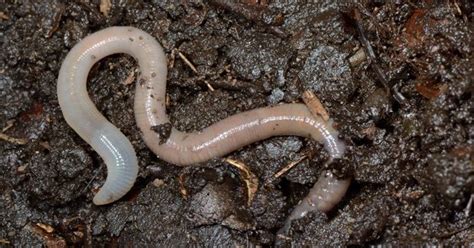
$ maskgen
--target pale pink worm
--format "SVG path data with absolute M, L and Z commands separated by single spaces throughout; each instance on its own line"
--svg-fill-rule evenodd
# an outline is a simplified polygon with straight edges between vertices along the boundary
M 135 182 L 138 170 L 137 160 L 133 147 L 127 138 L 97 110 L 87 93 L 87 76 L 93 64 L 110 54 L 123 53 L 130 54 L 138 61 L 141 72 L 140 78 L 137 82 L 134 108 L 136 121 L 147 145 L 159 158 L 173 164 L 185 166 L 195 164 L 224 155 L 251 143 L 274 136 L 287 135 L 294 135 L 311 138 L 323 143 L 332 158 L 341 158 L 344 152 L 344 144 L 337 137 L 337 132 L 330 123 L 312 115 L 304 104 L 286 104 L 252 110 L 234 115 L 218 122 L 199 132 L 193 133 L 185 133 L 172 128 L 165 110 L 167 67 L 166 57 L 160 44 L 151 36 L 145 32 L 132 27 L 110 27 L 90 35 L 74 46 L 65 59 L 60 70 L 58 80 L 58 99 L 65 119 L 74 130 L 100 154 L 107 166 L 108 174 L 104 184 L 92 201 L 98 205 L 108 204 L 120 198 L 128 192 Z

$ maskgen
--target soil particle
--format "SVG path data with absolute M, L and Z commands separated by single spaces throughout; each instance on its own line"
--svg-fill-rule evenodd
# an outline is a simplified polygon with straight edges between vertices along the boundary
M 278 88 L 276 88 L 272 90 L 271 95 L 267 98 L 267 102 L 270 104 L 276 104 L 283 100 L 284 98 L 285 93 L 280 89 Z

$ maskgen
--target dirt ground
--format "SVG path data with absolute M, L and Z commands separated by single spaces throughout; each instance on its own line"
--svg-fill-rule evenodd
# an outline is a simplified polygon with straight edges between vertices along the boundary
M 473 84 L 474 73 L 473 58 L 473 4 L 466 0 L 443 1 L 442 5 L 433 1 L 366 1 L 348 4 L 344 1 L 300 1 L 246 0 L 241 3 L 223 0 L 202 1 L 138 0 L 108 0 L 66 1 L 0 0 L 0 191 L 0 246 L 31 247 L 99 246 L 220 247 L 289 247 L 342 245 L 474 245 Z M 89 92 L 98 109 L 132 141 L 139 159 L 139 177 L 132 191 L 125 198 L 106 206 L 94 206 L 91 199 L 106 177 L 105 163 L 64 121 L 57 101 L 56 82 L 59 69 L 68 51 L 87 34 L 113 25 L 129 25 L 145 30 L 158 39 L 165 49 L 169 63 L 168 88 L 168 110 L 172 124 L 182 131 L 196 131 L 238 112 L 279 103 L 300 102 L 304 90 L 312 90 L 325 106 L 347 145 L 348 151 L 342 162 L 329 168 L 341 175 L 353 177 L 353 181 L 344 200 L 330 214 L 312 213 L 292 224 L 290 238 L 276 242 L 276 234 L 293 208 L 306 194 L 317 179 L 328 156 L 320 144 L 300 137 L 276 137 L 249 145 L 227 156 L 247 165 L 260 181 L 254 200 L 247 206 L 247 189 L 239 170 L 218 158 L 196 167 L 180 168 L 157 159 L 141 139 L 133 115 L 134 82 L 139 68 L 130 56 L 114 55 L 100 61 L 89 73 Z M 275 180 L 274 175 L 282 168 L 304 156 L 308 156 L 287 173 Z M 196 72 L 179 56 L 181 52 L 195 66 Z

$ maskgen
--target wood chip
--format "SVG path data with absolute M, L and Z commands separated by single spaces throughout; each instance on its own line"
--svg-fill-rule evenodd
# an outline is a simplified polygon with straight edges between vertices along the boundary
M 54 232 L 54 228 L 51 226 L 47 224 L 40 223 L 36 223 L 36 226 L 40 228 L 47 233 L 51 233 Z
M 356 54 L 352 55 L 349 59 L 349 62 L 352 67 L 355 67 L 359 65 L 364 61 L 365 61 L 367 57 L 363 48 L 359 48 L 355 53 Z
M 100 12 L 105 16 L 108 17 L 109 15 L 110 10 L 111 6 L 111 1 L 109 0 L 101 0 L 99 8 Z
M 22 166 L 17 167 L 17 172 L 20 173 L 24 173 L 26 171 L 27 165 L 20 165 Z
M 314 116 L 318 116 L 322 118 L 325 122 L 329 120 L 329 115 L 328 113 L 320 101 L 312 91 L 308 90 L 306 90 L 303 94 L 303 100 L 308 107 L 310 111 Z
M 169 95 L 170 94 L 166 94 L 165 100 L 165 104 L 166 108 L 169 108 L 171 105 L 171 99 Z
M 259 184 L 258 179 L 254 173 L 250 170 L 248 166 L 243 163 L 239 161 L 228 158 L 227 157 L 224 161 L 235 167 L 239 169 L 241 178 L 243 179 L 246 185 L 247 189 L 247 205 L 250 206 L 255 196 Z
M 4 12 L 0 12 L 0 19 L 4 20 L 8 20 L 9 18 Z

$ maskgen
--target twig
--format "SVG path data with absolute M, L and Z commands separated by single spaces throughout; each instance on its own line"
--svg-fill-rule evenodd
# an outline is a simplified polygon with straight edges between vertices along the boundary
M 198 72 L 195 66 L 186 58 L 184 54 L 179 51 L 178 50 L 178 54 L 183 61 L 192 69 L 194 73 L 198 74 Z
M 191 62 L 184 54 L 179 51 L 178 50 L 178 54 L 181 59 L 189 66 L 194 73 L 199 74 L 196 68 Z M 210 82 L 204 81 L 205 85 L 206 84 L 210 91 L 214 91 L 215 89 L 208 83 Z
M 390 88 L 389 83 L 385 74 L 381 68 L 378 60 L 372 47 L 365 34 L 365 31 L 362 25 L 362 20 L 360 12 L 357 8 L 354 8 L 354 15 L 356 27 L 358 31 L 359 35 L 359 39 L 361 43 L 364 48 L 369 59 L 370 63 L 376 74 L 377 78 L 385 89 L 387 93 L 391 93 L 395 100 L 397 100 L 400 104 L 404 104 L 406 102 L 406 98 L 396 89 L 394 87 Z
M 5 132 L 12 127 L 13 127 L 13 125 L 15 121 L 16 120 L 8 120 L 6 124 L 6 125 L 2 130 L 3 134 Z
M 305 155 L 295 161 L 292 162 L 287 165 L 280 170 L 276 173 L 275 174 L 271 179 L 265 182 L 265 185 L 267 185 L 274 181 L 276 179 L 280 177 L 291 169 L 302 161 L 307 158 L 307 155 Z
M 473 204 L 474 200 L 474 194 L 471 194 L 470 198 L 466 207 L 464 210 L 464 212 L 466 217 L 469 217 Z
M 11 143 L 21 145 L 25 145 L 28 141 L 27 139 L 21 138 L 17 138 L 11 137 L 3 133 L 0 133 L 0 139 L 4 140 Z
M 206 80 L 203 82 L 206 84 L 210 91 L 215 91 L 215 90 L 211 84 Z

